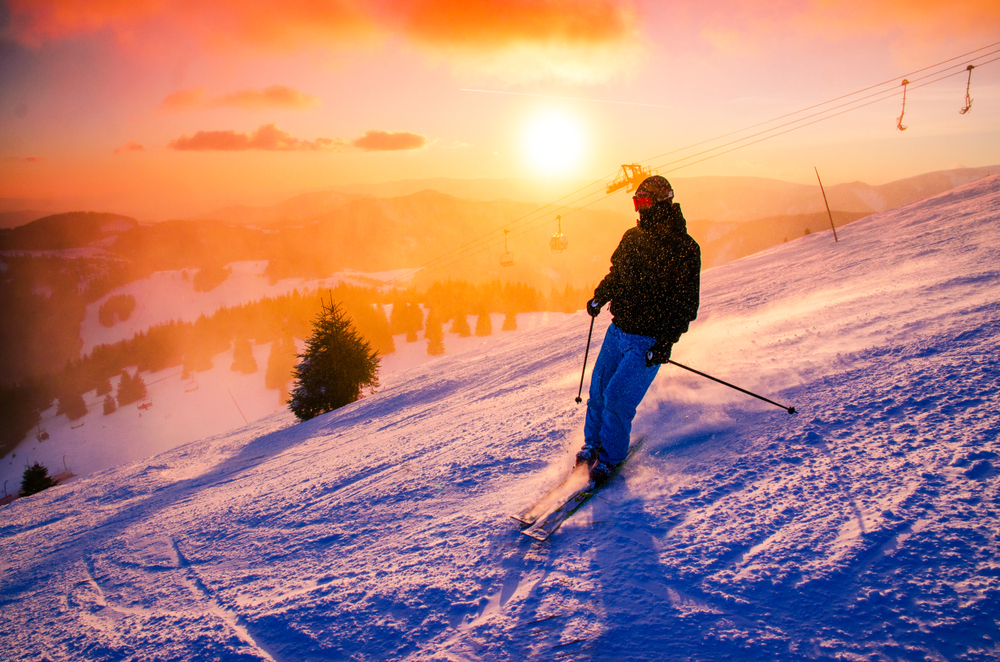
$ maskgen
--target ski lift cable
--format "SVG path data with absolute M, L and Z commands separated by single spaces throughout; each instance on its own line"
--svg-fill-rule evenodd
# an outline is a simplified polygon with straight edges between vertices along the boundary
M 877 84 L 869 86 L 848 94 L 840 96 L 822 103 L 811 106 L 756 124 L 703 141 L 658 155 L 640 162 L 647 162 L 671 154 L 715 141 L 733 135 L 789 117 L 845 99 L 876 88 L 882 87 L 889 83 L 895 84 L 898 78 L 894 78 Z M 813 118 L 833 110 L 847 106 L 883 93 L 884 90 L 861 98 L 796 120 L 735 140 L 671 162 L 665 165 L 672 165 L 726 147 L 805 120 Z M 430 267 L 443 260 L 452 263 L 448 258 L 481 242 L 491 240 L 498 230 L 494 230 L 478 238 L 470 241 L 429 261 L 421 266 L 408 271 L 385 283 L 390 284 L 411 276 L 422 270 L 427 272 Z M 613 177 L 617 172 L 613 173 L 584 186 L 560 198 L 514 220 L 508 227 L 512 226 L 516 228 L 524 221 L 530 222 L 531 217 L 543 212 L 557 203 L 573 196 L 599 184 L 603 184 L 609 177 Z M 961 55 L 953 57 L 935 64 L 924 67 L 905 75 L 912 76 L 917 73 L 937 68 L 955 60 L 961 59 L 978 52 L 1000 45 L 1000 41 L 995 43 L 982 47 Z M 597 194 L 601 191 L 598 190 L 566 203 L 553 211 L 559 211 L 563 209 L 568 209 L 570 205 Z M 914 79 L 914 82 L 936 75 L 942 72 L 936 72 Z M 975 56 L 973 60 L 998 53 L 1000 50 Z M 754 141 L 747 144 L 755 144 L 761 141 Z M 490 246 L 495 246 L 495 242 L 490 242 Z M 968 69 L 962 69 L 959 73 Z M 807 126 L 813 123 L 802 125 Z M 727 153 L 732 150 L 722 152 Z M 591 205 L 582 205 L 586 207 Z
M 812 116 L 823 115 L 810 122 L 798 124 L 782 131 L 761 137 L 754 141 L 733 146 L 729 149 L 715 153 L 709 153 L 716 150 L 709 150 L 687 158 L 708 154 L 703 158 L 688 163 L 684 163 L 668 170 L 665 174 L 679 170 L 738 150 L 805 127 L 890 99 L 900 94 L 899 90 L 892 90 L 887 92 L 883 91 L 880 97 L 862 104 L 856 104 L 832 114 L 819 113 Z M 494 242 L 445 263 L 436 265 L 427 269 L 426 273 L 432 273 L 446 267 L 451 266 L 467 258 L 498 247 L 498 242 Z M 511 235 L 515 238 L 544 227 L 543 223 L 551 221 L 540 220 L 533 224 L 524 224 L 516 234 L 511 231 Z M 963 69 L 936 78 L 918 85 L 912 85 L 910 89 L 917 89 L 963 73 L 967 70 Z M 602 198 L 579 205 L 565 212 L 563 216 L 568 216 L 599 202 Z M 657 169 L 677 164 L 688 159 L 680 159 L 657 167 Z M 995 62 L 1000 61 L 999 57 L 977 64 L 976 67 Z M 772 130 L 793 124 L 795 122 L 776 127 Z M 749 137 L 755 137 L 767 132 L 760 132 Z M 827 113 L 836 109 L 828 109 Z M 725 146 L 720 146 L 714 149 L 719 149 Z M 842 104 L 836 108 L 843 108 Z M 739 141 L 733 141 L 730 145 Z
M 922 72 L 939 67 L 955 60 L 965 58 L 982 50 L 1000 46 L 1000 41 L 929 66 L 887 80 L 832 99 L 758 123 L 724 134 L 682 147 L 651 157 L 639 162 L 643 163 L 702 145 L 734 135 L 818 108 L 889 84 L 895 84 L 901 78 L 910 77 Z M 994 53 L 987 53 L 973 58 L 985 57 Z
M 507 223 L 505 227 L 517 226 L 522 221 L 543 212 L 549 214 L 553 211 L 558 211 L 568 207 L 573 201 L 549 211 L 545 211 L 557 203 L 576 195 L 594 186 L 604 186 L 603 182 L 616 174 L 616 171 L 563 196 Z M 420 271 L 425 270 L 437 262 L 445 259 L 460 251 L 492 237 L 501 229 L 497 228 L 481 236 L 436 257 L 421 266 L 408 270 L 396 277 L 385 282 L 388 285 L 410 277 Z M 602 191 L 600 190 L 577 199 L 584 199 Z
M 882 91 L 857 99 L 741 138 L 667 163 L 656 168 L 671 166 L 734 145 L 738 146 L 677 167 L 667 171 L 672 172 L 790 132 L 890 98 L 899 94 L 899 90 Z M 389 285 L 409 277 L 422 270 L 426 273 L 430 273 L 487 250 L 496 248 L 499 242 L 496 236 L 499 228 L 437 257 L 386 282 Z M 602 192 L 605 182 L 615 175 L 616 171 L 514 220 L 505 226 L 521 230 L 512 236 L 517 237 L 537 229 L 540 218 L 531 218 L 560 202 L 600 184 L 599 189 L 570 201 L 548 212 L 566 209 L 567 216 L 597 203 L 603 196 L 591 202 L 570 207 Z M 705 144 L 817 108 L 885 85 L 891 82 L 896 84 L 898 77 L 839 97 L 704 141 L 673 150 L 640 162 L 644 163 L 654 159 Z M 997 42 L 972 51 L 914 71 L 906 76 L 932 69 L 1000 44 Z M 968 71 L 967 67 L 919 85 L 911 85 L 913 90 Z M 799 125 L 741 145 L 736 144 L 793 125 Z M 938 71 L 915 79 L 911 82 L 921 81 L 942 73 Z M 973 60 L 1000 53 L 998 50 L 975 56 Z M 464 252 L 487 240 L 486 245 L 471 252 Z M 995 62 L 1000 58 L 977 63 L 976 67 Z M 857 103 L 880 95 L 886 95 L 864 104 Z M 827 114 L 842 108 L 847 108 L 839 113 Z M 815 117 L 820 117 L 812 122 L 801 123 Z
M 899 94 L 898 90 L 893 89 L 891 90 L 882 90 L 840 105 L 832 107 L 768 129 L 704 150 L 658 166 L 657 168 L 665 167 L 733 145 L 777 130 L 789 126 L 820 116 L 845 107 L 852 107 L 862 101 L 889 93 L 884 98 L 889 98 Z M 930 74 L 918 78 L 914 78 L 912 81 L 908 80 L 907 83 L 911 90 L 924 85 L 913 85 L 914 82 L 923 80 L 939 74 Z M 965 72 L 966 68 L 946 75 L 943 78 L 949 77 Z M 1000 53 L 1000 50 L 997 50 L 979 57 L 984 57 L 990 55 Z M 942 77 L 930 82 L 936 82 L 943 79 Z M 669 152 L 659 156 L 665 156 L 674 152 Z M 816 122 L 811 122 L 803 125 L 804 126 L 810 125 Z M 843 113 L 839 113 L 829 116 L 832 117 Z M 760 141 L 756 141 L 748 144 L 754 144 Z M 867 104 L 856 106 L 859 108 Z M 782 135 L 783 132 L 775 135 Z M 980 66 L 986 63 L 980 63 Z

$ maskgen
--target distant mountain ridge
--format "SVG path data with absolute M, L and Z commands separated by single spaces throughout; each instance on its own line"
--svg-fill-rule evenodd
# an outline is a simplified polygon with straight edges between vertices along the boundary
M 546 180 L 433 178 L 348 186 L 301 195 L 270 207 L 231 207 L 206 214 L 200 217 L 247 224 L 291 222 L 330 212 L 360 197 L 397 198 L 428 190 L 471 201 L 514 201 L 542 205 L 553 203 L 552 210 L 563 204 L 573 207 L 581 204 L 579 190 L 593 183 L 583 180 L 555 179 Z M 791 183 L 769 178 L 715 176 L 677 177 L 670 178 L 687 219 L 740 223 L 771 217 L 826 212 L 819 185 Z M 931 172 L 879 185 L 856 182 L 828 185 L 826 191 L 832 211 L 869 214 L 900 206 L 977 180 L 1000 171 L 1000 165 Z M 584 200 L 591 208 L 629 213 L 631 206 L 623 193 Z M 601 189 L 592 186 L 584 193 Z
M 102 239 L 107 236 L 139 227 L 138 221 L 133 218 L 116 214 L 88 211 L 82 211 L 47 216 L 11 229 L 0 229 L 0 250 L 56 250 L 81 247 Z

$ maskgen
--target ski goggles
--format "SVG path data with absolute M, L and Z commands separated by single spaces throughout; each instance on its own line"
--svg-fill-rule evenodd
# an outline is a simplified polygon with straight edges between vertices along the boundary
M 654 200 L 650 193 L 646 192 L 641 192 L 633 196 L 634 209 L 637 211 L 648 209 L 654 204 Z

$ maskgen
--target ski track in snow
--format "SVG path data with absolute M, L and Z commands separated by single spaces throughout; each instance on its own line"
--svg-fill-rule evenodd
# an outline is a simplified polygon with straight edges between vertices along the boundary
M 635 432 L 650 439 L 624 472 L 544 544 L 525 538 L 508 517 L 543 494 L 567 472 L 582 435 L 584 408 L 573 404 L 588 317 L 582 315 L 411 369 L 379 394 L 301 425 L 288 412 L 12 503 L 0 523 L 0 656 L 7 659 L 90 660 L 630 660 L 1000 660 L 1000 565 L 996 532 L 1000 526 L 999 369 L 1000 177 L 995 177 L 861 221 L 840 230 L 840 244 L 823 232 L 705 272 L 701 315 L 673 358 L 798 408 L 795 417 L 673 367 L 664 367 L 637 416 Z M 604 314 L 595 329 L 595 352 L 609 320 Z

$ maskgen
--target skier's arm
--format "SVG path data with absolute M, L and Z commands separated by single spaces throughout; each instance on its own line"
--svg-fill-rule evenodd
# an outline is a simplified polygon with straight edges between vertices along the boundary
M 688 322 L 692 321 L 696 319 L 700 303 L 700 279 L 701 263 L 700 248 L 696 243 L 693 244 L 694 252 L 687 265 L 687 270 L 682 285 L 684 295 L 683 297 L 684 307 L 682 312 Z
M 609 272 L 597 287 L 594 294 L 594 299 L 602 306 L 614 299 L 616 294 L 619 290 L 620 278 L 620 271 L 619 264 L 622 258 L 626 241 L 624 236 L 621 242 L 612 255 L 611 260 L 611 267 Z

